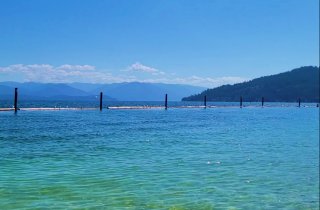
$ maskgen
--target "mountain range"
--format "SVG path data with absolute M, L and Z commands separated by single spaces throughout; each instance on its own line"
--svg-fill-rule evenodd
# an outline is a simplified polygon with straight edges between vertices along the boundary
M 14 88 L 18 88 L 19 92 L 19 99 L 28 100 L 95 100 L 101 91 L 104 93 L 104 100 L 135 101 L 160 101 L 164 100 L 164 95 L 168 94 L 169 99 L 173 101 L 180 101 L 184 96 L 201 92 L 207 88 L 185 85 L 173 84 L 151 83 L 146 83 L 134 82 L 124 83 L 102 84 L 78 83 L 70 83 L 66 84 L 58 83 L 42 83 L 28 82 L 24 83 L 14 82 L 0 82 L 0 99 L 13 99 Z
M 242 96 L 244 101 L 260 101 L 263 96 L 266 101 L 279 102 L 294 102 L 301 98 L 301 101 L 308 102 L 319 102 L 319 67 L 313 66 L 304 66 L 290 71 L 274 75 L 262 77 L 245 82 L 232 85 L 225 85 L 215 88 L 206 90 L 200 93 L 181 99 L 184 101 L 202 101 L 206 95 L 208 101 L 223 101 L 227 102 L 234 101 L 239 101 L 240 96 Z
M 319 67 L 313 66 L 305 66 L 286 72 L 274 75 L 262 77 L 245 82 L 232 85 L 225 85 L 211 89 L 189 85 L 133 82 L 106 84 L 76 83 L 44 83 L 28 82 L 24 83 L 14 82 L 0 82 L 0 99 L 13 99 L 14 92 L 14 88 L 19 88 L 19 99 L 26 100 L 97 100 L 98 96 L 101 91 L 104 93 L 104 100 L 109 101 L 115 100 L 122 101 L 163 101 L 166 93 L 170 101 L 202 101 L 206 95 L 208 101 L 238 101 L 241 95 L 244 101 L 260 101 L 263 96 L 265 101 L 280 102 L 293 102 L 300 98 L 305 102 L 319 102 Z

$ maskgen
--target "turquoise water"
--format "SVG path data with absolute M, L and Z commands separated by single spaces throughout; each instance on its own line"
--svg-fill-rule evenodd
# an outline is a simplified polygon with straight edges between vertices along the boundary
M 70 100 L 18 100 L 18 108 L 32 108 L 47 107 L 54 108 L 52 107 L 63 108 L 71 107 L 76 108 L 88 108 L 99 107 L 99 99 L 94 100 L 78 100 L 74 101 Z M 164 101 L 109 101 L 103 100 L 103 107 L 114 106 L 164 106 Z M 171 101 L 169 96 L 168 105 L 169 107 L 180 106 L 200 106 L 204 105 L 204 101 Z M 265 107 L 297 107 L 299 103 L 270 102 L 266 101 L 264 104 Z M 209 106 L 228 107 L 232 106 L 239 107 L 240 102 L 216 102 L 208 101 L 207 104 Z M 0 98 L 0 108 L 9 108 L 13 107 L 14 101 L 12 100 L 4 100 Z M 242 106 L 261 106 L 261 102 L 252 102 L 244 101 Z M 316 107 L 317 103 L 306 103 L 302 102 L 300 106 Z
M 118 110 L 90 111 L 20 111 L 16 116 L 11 112 L 0 112 L 0 209 L 319 209 L 319 108 L 274 108 L 242 108 L 190 109 L 149 110 Z

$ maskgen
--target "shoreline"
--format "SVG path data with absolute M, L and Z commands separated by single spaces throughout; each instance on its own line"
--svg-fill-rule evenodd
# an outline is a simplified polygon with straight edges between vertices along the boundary
M 256 106 L 250 105 L 248 106 L 241 106 L 243 107 L 237 106 L 171 106 L 167 108 L 170 109 L 203 109 L 210 108 L 208 109 L 217 108 L 292 108 L 294 107 L 299 108 L 299 106 L 284 106 L 286 105 L 278 106 Z M 99 110 L 99 107 L 93 108 L 95 107 L 67 107 L 63 108 L 49 107 L 34 107 L 30 108 L 19 108 L 18 111 L 71 111 L 92 110 Z M 157 109 L 166 109 L 166 107 L 164 106 L 107 106 L 109 107 L 104 107 L 104 109 L 113 110 L 138 110 Z M 4 112 L 13 111 L 16 109 L 12 108 L 0 108 L 0 112 Z M 320 108 L 317 106 L 309 106 L 305 105 L 300 107 L 301 108 Z

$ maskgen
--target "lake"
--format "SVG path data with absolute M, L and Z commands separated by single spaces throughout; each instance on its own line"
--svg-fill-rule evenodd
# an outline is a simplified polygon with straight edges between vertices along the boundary
M 288 107 L 215 108 L 207 109 L 104 110 L 100 112 L 95 110 L 77 111 L 20 111 L 16 115 L 12 112 L 0 112 L 0 209 L 225 209 L 319 209 L 319 109 L 314 107 L 297 108 L 293 105 Z

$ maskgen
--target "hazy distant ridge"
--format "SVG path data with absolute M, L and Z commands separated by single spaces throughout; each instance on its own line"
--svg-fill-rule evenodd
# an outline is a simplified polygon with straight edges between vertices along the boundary
M 250 81 L 232 85 L 225 85 L 215 88 L 206 90 L 198 94 L 183 98 L 182 101 L 202 101 L 205 95 L 207 96 L 207 100 L 212 101 L 239 101 L 240 96 L 242 96 L 244 101 L 260 101 L 263 96 L 266 101 L 281 102 L 294 102 L 300 97 L 302 101 L 309 102 L 319 102 L 319 67 L 309 66 L 298 68 L 290 71 L 274 75 L 261 77 Z
M 41 83 L 29 82 L 25 83 L 11 82 L 0 82 L 0 99 L 12 99 L 15 87 L 19 88 L 19 99 L 32 100 L 38 99 L 45 100 L 96 100 L 100 92 L 104 92 L 104 100 L 136 101 L 159 101 L 164 100 L 164 96 L 167 92 L 171 101 L 179 101 L 186 95 L 194 94 L 203 90 L 206 88 L 187 85 L 152 83 L 145 83 L 135 82 L 125 83 L 103 84 L 77 83 L 64 84 L 60 83 Z
M 148 83 L 132 82 L 130 83 L 121 83 L 109 84 L 99 87 L 91 92 L 93 93 L 102 91 L 107 94 L 111 97 L 123 101 L 160 101 L 164 100 L 164 95 L 168 93 L 169 100 L 174 101 L 179 101 L 186 95 L 194 94 L 201 91 L 205 90 L 207 88 L 193 86 L 189 85 L 169 84 L 155 83 Z

